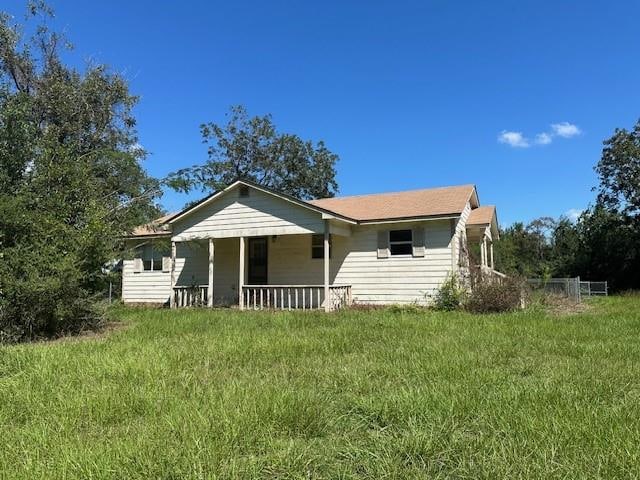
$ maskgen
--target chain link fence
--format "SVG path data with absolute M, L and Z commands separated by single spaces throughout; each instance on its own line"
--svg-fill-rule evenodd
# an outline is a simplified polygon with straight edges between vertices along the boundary
M 549 294 L 567 298 L 577 303 L 581 301 L 583 297 L 600 296 L 608 296 L 608 283 L 605 281 L 581 281 L 579 276 L 574 278 L 556 278 L 542 279 L 538 278 L 528 279 L 528 283 L 533 291 L 540 291 Z
M 580 281 L 580 288 L 581 296 L 585 296 L 589 297 L 594 296 L 608 296 L 608 281 Z

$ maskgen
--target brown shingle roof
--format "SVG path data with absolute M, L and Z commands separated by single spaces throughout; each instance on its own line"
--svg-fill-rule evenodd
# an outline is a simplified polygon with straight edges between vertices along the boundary
M 468 218 L 467 223 L 469 225 L 484 225 L 491 224 L 496 214 L 496 207 L 492 205 L 482 206 L 472 210 Z
M 141 237 L 148 236 L 170 235 L 170 232 L 164 224 L 174 216 L 177 214 L 175 212 L 158 218 L 147 224 L 135 227 L 129 236 Z
M 452 214 L 458 214 L 462 212 L 474 191 L 474 185 L 458 186 L 435 188 L 400 192 L 329 198 L 308 201 L 313 205 L 333 212 L 339 215 L 360 221 L 367 221 L 423 217 Z

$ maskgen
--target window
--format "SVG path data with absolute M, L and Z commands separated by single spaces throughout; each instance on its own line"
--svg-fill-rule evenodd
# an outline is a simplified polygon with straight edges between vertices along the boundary
M 413 242 L 412 241 L 412 230 L 393 230 L 389 232 L 389 249 L 391 255 L 411 255 Z
M 324 234 L 313 234 L 312 237 L 312 259 L 324 259 Z M 329 257 L 331 258 L 332 243 L 332 239 L 330 234 L 329 241 Z
M 139 258 L 142 258 L 143 266 L 143 271 L 162 271 L 163 267 L 162 262 L 162 252 L 158 249 L 153 248 L 152 244 L 147 244 L 139 248 L 138 253 Z
M 249 197 L 249 187 L 245 185 L 240 185 L 239 190 L 239 197 Z

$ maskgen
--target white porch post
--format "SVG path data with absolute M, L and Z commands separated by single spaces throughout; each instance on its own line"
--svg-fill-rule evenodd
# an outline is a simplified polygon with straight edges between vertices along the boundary
M 214 278 L 214 239 L 209 237 L 209 254 L 208 285 L 208 290 L 207 303 L 208 307 L 213 307 L 213 298 Z
M 330 299 L 330 290 L 329 286 L 330 280 L 330 229 L 329 220 L 325 218 L 324 223 L 324 285 L 325 311 L 327 312 L 331 311 L 332 307 Z
M 486 264 L 485 249 L 484 238 L 483 236 L 480 243 L 480 254 L 481 266 L 487 265 Z
M 171 244 L 171 258 L 170 281 L 170 308 L 175 308 L 175 295 L 174 290 L 176 282 L 175 275 L 176 253 L 176 242 L 172 241 Z
M 490 266 L 493 271 L 494 268 L 494 253 L 493 242 L 490 242 Z
M 240 237 L 239 240 L 239 291 L 239 306 L 240 310 L 244 310 L 244 299 L 243 290 L 244 284 L 245 262 L 245 237 Z

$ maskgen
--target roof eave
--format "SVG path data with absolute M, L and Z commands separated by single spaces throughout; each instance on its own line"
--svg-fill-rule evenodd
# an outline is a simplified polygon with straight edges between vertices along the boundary
M 358 224 L 362 225 L 371 224 L 394 223 L 413 221 L 437 220 L 461 218 L 461 212 L 452 212 L 450 213 L 439 214 L 416 216 L 396 217 L 388 218 L 374 219 L 358 220 Z
M 169 231 L 165 232 L 161 232 L 150 234 L 137 234 L 123 235 L 120 237 L 126 240 L 145 239 L 150 239 L 167 237 L 171 237 L 172 232 Z

